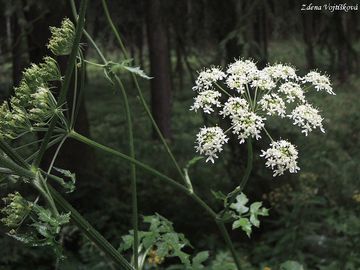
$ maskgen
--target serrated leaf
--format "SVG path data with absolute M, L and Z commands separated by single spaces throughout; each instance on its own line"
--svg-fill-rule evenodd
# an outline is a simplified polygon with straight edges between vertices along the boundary
M 259 227 L 260 225 L 260 221 L 258 220 L 258 216 L 267 216 L 268 214 L 268 209 L 267 209 L 264 207 L 262 207 L 262 202 L 255 202 L 250 205 L 250 221 L 254 226 Z
M 61 180 L 59 179 L 58 183 L 62 186 L 68 191 L 65 192 L 69 193 L 73 192 L 75 190 L 76 176 L 76 175 L 68 170 L 66 170 L 59 168 L 53 167 L 54 171 L 55 170 L 64 176 L 64 177 L 69 178 L 70 181 L 64 181 L 61 177 Z
M 235 229 L 240 228 L 246 233 L 249 238 L 252 230 L 251 228 L 251 224 L 249 220 L 250 219 L 245 218 L 241 218 L 239 219 L 234 221 L 232 225 L 232 229 Z
M 133 67 L 128 65 L 132 62 L 132 59 L 128 59 L 126 60 L 125 60 L 120 63 L 109 62 L 107 67 L 110 68 L 111 72 L 116 73 L 120 73 L 124 71 L 128 71 L 135 74 L 136 75 L 146 79 L 152 79 L 152 77 L 148 76 L 144 71 L 139 68 L 141 67 Z
M 230 208 L 231 208 L 238 212 L 240 215 L 245 213 L 248 212 L 249 208 L 250 207 L 245 206 L 249 200 L 248 199 L 244 193 L 240 193 L 236 198 L 236 203 L 232 203 L 230 206 Z
M 193 256 L 192 263 L 192 268 L 195 269 L 200 269 L 204 267 L 202 264 L 204 262 L 209 258 L 209 252 L 207 251 L 200 251 L 194 258 Z
M 188 168 L 189 168 L 194 165 L 199 161 L 205 158 L 201 156 L 196 156 L 194 157 L 190 160 L 188 161 L 185 167 Z
M 123 66 L 123 68 L 136 75 L 149 80 L 150 79 L 154 78 L 149 76 L 144 72 L 144 71 L 139 68 L 141 67 L 133 67 L 127 66 Z

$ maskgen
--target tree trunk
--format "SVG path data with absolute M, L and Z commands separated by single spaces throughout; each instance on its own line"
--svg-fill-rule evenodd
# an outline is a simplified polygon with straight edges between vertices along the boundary
M 147 1 L 147 34 L 149 47 L 151 76 L 154 78 L 150 81 L 151 85 L 151 103 L 152 113 L 155 120 L 165 138 L 171 138 L 171 92 L 170 62 L 168 44 L 164 23 L 164 19 L 162 16 L 161 8 L 162 0 L 154 0 L 152 1 Z M 157 134 L 153 130 L 153 137 L 157 139 Z
M 314 27 L 313 20 L 313 16 L 310 12 L 306 12 L 302 15 L 303 35 L 303 39 L 305 43 L 305 54 L 307 62 L 307 65 L 308 69 L 313 69 L 315 65 L 314 50 L 314 36 L 313 25 Z

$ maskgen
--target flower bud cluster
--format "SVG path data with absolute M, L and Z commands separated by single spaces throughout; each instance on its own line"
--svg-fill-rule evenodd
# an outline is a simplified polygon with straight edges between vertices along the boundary
M 50 27 L 50 29 L 52 36 L 47 46 L 51 51 L 54 55 L 69 55 L 71 51 L 73 44 L 75 36 L 75 27 L 73 23 L 67 18 L 62 21 L 61 27 Z
M 18 227 L 27 215 L 28 215 L 32 208 L 32 204 L 23 198 L 19 192 L 15 192 L 15 193 L 8 194 L 8 196 L 4 198 L 3 199 L 3 200 L 6 205 L 2 210 L 1 208 L 1 212 L 4 216 L 1 220 L 2 223 L 6 226 L 13 229 Z
M 33 127 L 40 126 L 45 126 L 55 113 L 62 114 L 58 107 L 57 102 L 50 89 L 51 82 L 63 80 L 56 60 L 46 55 L 41 63 L 37 64 L 31 64 L 30 67 L 24 70 L 22 75 L 23 75 L 18 87 L 14 87 L 14 95 L 9 101 L 5 101 L 0 106 L 0 138 L 14 139 L 18 137 L 19 135 L 33 130 Z

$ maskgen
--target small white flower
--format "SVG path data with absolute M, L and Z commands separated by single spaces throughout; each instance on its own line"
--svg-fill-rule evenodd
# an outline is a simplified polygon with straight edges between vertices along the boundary
M 251 83 L 251 87 L 256 88 L 258 88 L 264 90 L 269 90 L 273 89 L 276 85 L 272 78 L 266 71 L 267 70 L 260 70 L 262 71 L 258 71 L 254 79 Z
M 304 92 L 301 88 L 299 84 L 291 82 L 286 82 L 279 87 L 279 92 L 285 94 L 286 96 L 286 100 L 288 103 L 296 101 L 295 100 L 295 98 L 299 99 L 301 102 L 305 102 L 305 99 Z
M 196 113 L 198 109 L 203 109 L 204 112 L 209 114 L 214 111 L 213 106 L 220 107 L 221 107 L 221 102 L 220 104 L 219 99 L 222 95 L 218 92 L 213 90 L 206 90 L 204 91 L 199 93 L 194 99 L 195 100 L 193 106 L 189 109 L 191 110 L 195 110 Z
M 241 94 L 244 93 L 245 89 L 245 85 L 249 82 L 247 77 L 245 76 L 247 75 L 229 75 L 227 79 L 226 80 L 226 84 L 230 89 L 234 89 L 239 93 Z
M 229 65 L 227 70 L 226 72 L 231 75 L 240 76 L 250 79 L 256 74 L 258 70 L 255 63 L 253 61 L 249 60 L 241 60 L 239 59 Z
M 248 103 L 245 99 L 237 97 L 230 97 L 224 105 L 223 109 L 224 110 L 220 111 L 220 115 L 223 115 L 223 117 L 228 116 L 231 118 L 242 115 L 244 110 L 245 110 L 247 113 L 249 109 L 249 105 Z
M 196 141 L 197 145 L 195 146 L 196 152 L 198 152 L 202 155 L 206 155 L 207 157 L 206 162 L 210 161 L 214 164 L 214 158 L 218 158 L 217 153 L 219 153 L 223 150 L 223 146 L 226 142 L 227 144 L 228 139 L 221 128 L 219 127 L 203 127 L 197 135 L 197 137 Z
M 297 165 L 298 152 L 296 149 L 296 147 L 289 142 L 285 140 L 280 140 L 271 143 L 270 148 L 266 150 L 267 151 L 262 150 L 262 154 L 260 156 L 266 158 L 266 166 L 272 169 L 274 173 L 273 175 L 274 177 L 278 175 L 283 175 L 287 169 L 290 173 L 295 173 L 300 169 Z
M 324 133 L 326 132 L 325 131 L 322 124 L 323 118 L 320 116 L 319 111 L 309 104 L 303 104 L 298 106 L 292 111 L 290 115 L 288 115 L 289 118 L 294 120 L 293 124 L 301 127 L 302 129 L 302 133 L 303 133 L 307 136 L 309 132 L 310 132 L 318 127 Z
M 260 99 L 259 104 L 261 106 L 262 110 L 266 112 L 269 115 L 277 115 L 281 117 L 285 117 L 285 112 L 286 106 L 284 101 L 276 94 L 271 93 L 273 94 L 266 94 Z
M 202 92 L 200 91 L 208 90 L 212 87 L 213 83 L 223 79 L 227 75 L 218 68 L 214 67 L 201 71 L 195 83 L 196 84 L 192 89 L 195 91 Z
M 335 94 L 332 90 L 331 84 L 329 79 L 328 76 L 322 75 L 319 73 L 314 71 L 310 71 L 303 79 L 303 81 L 306 82 L 312 83 L 317 91 L 321 90 L 325 90 L 326 92 L 330 94 L 335 95 Z
M 239 140 L 240 140 L 240 144 L 245 142 L 245 138 L 246 139 L 250 137 L 254 138 L 257 140 L 262 137 L 260 135 L 262 129 L 264 126 L 264 122 L 262 122 L 266 119 L 259 116 L 253 112 L 243 110 L 240 114 L 232 117 L 232 125 L 233 127 L 232 132 L 237 135 Z
M 286 80 L 291 79 L 296 80 L 297 78 L 296 72 L 295 69 L 290 66 L 285 65 L 281 64 L 275 64 L 277 65 L 269 66 L 264 68 L 263 71 L 267 73 L 274 79 L 281 79 Z

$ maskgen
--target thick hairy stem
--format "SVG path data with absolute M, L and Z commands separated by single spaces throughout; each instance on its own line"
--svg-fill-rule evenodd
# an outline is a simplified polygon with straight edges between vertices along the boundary
M 79 44 L 84 27 L 85 21 L 85 16 L 88 0 L 82 0 L 80 4 L 80 11 L 76 27 L 74 41 L 70 55 L 68 60 L 67 67 L 65 74 L 65 78 L 59 93 L 58 104 L 62 104 L 65 102 L 70 84 L 72 75 L 74 69 L 76 58 L 79 48 Z M 48 130 L 45 135 L 44 139 L 40 147 L 39 153 L 33 163 L 34 167 L 38 167 L 40 164 L 43 156 L 46 150 L 47 145 L 50 140 L 52 133 L 55 128 L 59 118 L 56 113 L 50 122 Z

